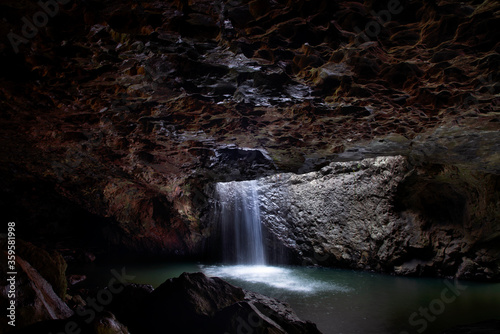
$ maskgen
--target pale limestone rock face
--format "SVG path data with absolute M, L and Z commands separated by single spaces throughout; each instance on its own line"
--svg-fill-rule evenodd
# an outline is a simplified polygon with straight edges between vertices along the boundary
M 495 214 L 490 212 L 495 208 L 480 209 L 481 202 L 487 198 L 495 198 L 494 186 L 490 189 L 481 187 L 490 182 L 487 176 L 477 175 L 472 179 L 467 180 L 464 172 L 442 171 L 433 179 L 426 175 L 420 176 L 420 181 L 414 184 L 418 169 L 409 165 L 406 159 L 400 156 L 390 157 L 381 157 L 353 162 L 332 163 L 318 171 L 300 175 L 288 173 L 259 179 L 261 202 L 261 219 L 268 233 L 268 242 L 280 244 L 291 250 L 301 263 L 326 265 L 418 275 L 423 274 L 483 279 L 499 277 L 498 250 L 487 242 L 491 236 L 484 233 L 489 230 L 499 231 L 498 225 L 492 220 Z M 483 233 L 471 233 L 467 227 L 479 222 L 483 223 Z M 479 198 L 471 198 L 463 194 L 477 190 L 485 191 Z M 446 175 L 463 180 L 445 182 Z

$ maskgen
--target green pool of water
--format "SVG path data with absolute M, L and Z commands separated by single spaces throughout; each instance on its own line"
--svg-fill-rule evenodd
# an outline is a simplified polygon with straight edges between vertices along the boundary
M 346 334 L 363 333 L 438 333 L 453 326 L 491 319 L 500 319 L 500 284 L 490 284 L 437 279 L 396 277 L 378 274 L 334 269 L 285 266 L 247 266 L 207 265 L 192 263 L 147 263 L 139 264 L 90 265 L 83 268 L 74 268 L 83 272 L 88 278 L 85 284 L 96 285 L 105 285 L 111 276 L 110 270 L 125 271 L 127 275 L 136 276 L 130 282 L 137 283 L 150 284 L 156 287 L 169 278 L 176 277 L 185 272 L 203 272 L 209 276 L 218 276 L 237 286 L 273 297 L 288 303 L 301 318 L 313 321 L 324 334 L 342 333 Z

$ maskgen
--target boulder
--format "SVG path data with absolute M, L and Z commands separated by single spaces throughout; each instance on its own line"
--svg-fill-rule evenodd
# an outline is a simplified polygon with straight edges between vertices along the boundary
M 438 165 L 414 166 L 403 156 L 389 156 L 361 160 L 353 162 L 333 162 L 314 172 L 301 174 L 285 173 L 259 179 L 260 212 L 269 255 L 284 246 L 299 265 L 318 265 L 380 271 L 404 275 L 453 277 L 477 280 L 500 280 L 500 249 L 498 242 L 500 235 L 500 216 L 498 186 L 500 180 L 498 176 L 457 167 Z
M 104 311 L 98 314 L 88 323 L 76 315 L 64 320 L 52 320 L 39 322 L 15 332 L 15 334 L 50 334 L 59 333 L 98 334 L 129 334 L 127 327 L 120 323 L 112 313 Z
M 237 333 L 241 332 L 266 333 L 320 333 L 313 323 L 300 320 L 288 305 L 274 299 L 236 287 L 216 277 L 209 278 L 202 273 L 184 273 L 177 278 L 169 279 L 152 292 L 147 287 L 134 285 L 127 286 L 122 293 L 118 294 L 109 307 L 116 315 L 118 319 L 129 327 L 132 332 L 162 333 L 166 331 L 174 333 L 221 333 Z
M 62 255 L 56 251 L 48 251 L 42 248 L 36 246 L 29 242 L 22 240 L 17 240 L 17 254 L 21 257 L 37 270 L 51 285 L 59 297 L 63 299 L 65 298 L 67 287 L 67 279 L 65 273 L 67 268 L 67 264 Z

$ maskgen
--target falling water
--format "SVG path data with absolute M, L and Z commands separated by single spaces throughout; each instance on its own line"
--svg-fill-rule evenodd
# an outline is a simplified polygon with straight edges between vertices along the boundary
M 243 264 L 262 265 L 266 263 L 264 253 L 257 186 L 257 180 L 250 181 L 219 183 L 215 186 L 220 204 L 218 215 L 221 229 L 223 246 L 224 247 L 223 256 L 225 262 L 229 262 Z

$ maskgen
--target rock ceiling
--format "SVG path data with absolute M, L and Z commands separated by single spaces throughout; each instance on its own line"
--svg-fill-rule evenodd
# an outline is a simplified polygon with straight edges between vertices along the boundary
M 15 189 L 15 180 L 41 180 L 53 185 L 59 194 L 100 215 L 119 217 L 123 221 L 157 217 L 151 208 L 164 206 L 158 196 L 172 202 L 177 212 L 190 212 L 189 187 L 201 178 L 212 180 L 249 178 L 279 170 L 299 172 L 314 170 L 329 161 L 398 154 L 406 155 L 412 163 L 442 163 L 495 174 L 500 172 L 499 100 L 500 2 L 491 0 L 445 1 L 282 1 L 202 1 L 59 1 L 44 5 L 23 1 L 6 0 L 1 3 L 0 41 L 1 167 L 3 188 Z

